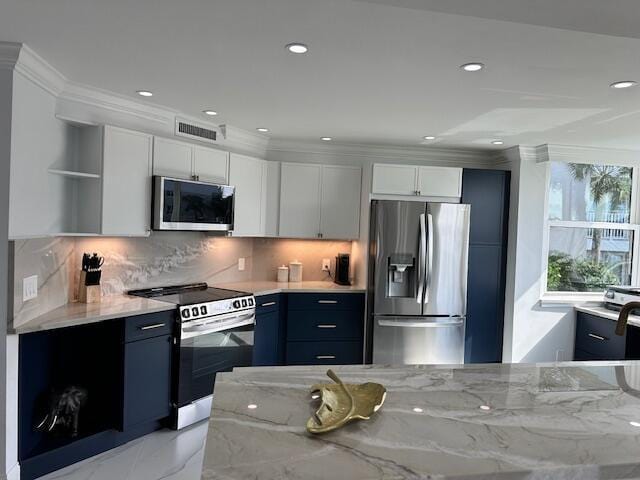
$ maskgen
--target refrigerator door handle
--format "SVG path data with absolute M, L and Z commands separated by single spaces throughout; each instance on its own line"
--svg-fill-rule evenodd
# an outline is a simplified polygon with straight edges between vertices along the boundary
M 432 277 L 433 257 L 433 218 L 432 214 L 427 214 L 427 255 L 425 280 L 424 295 L 424 304 L 427 304 L 429 302 L 429 298 L 430 286 Z
M 426 264 L 426 251 L 427 245 L 426 232 L 425 213 L 421 214 L 419 222 L 420 226 L 419 252 L 418 265 L 418 288 L 417 303 L 424 303 L 425 290 Z
M 465 317 L 459 316 L 454 317 L 436 317 L 432 319 L 424 318 L 404 318 L 398 317 L 378 318 L 377 321 L 378 325 L 382 327 L 428 328 L 453 327 L 462 325 L 465 321 Z

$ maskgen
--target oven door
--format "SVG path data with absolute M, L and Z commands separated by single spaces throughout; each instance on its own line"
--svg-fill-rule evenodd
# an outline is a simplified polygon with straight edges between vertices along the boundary
M 177 428 L 182 428 L 209 416 L 215 376 L 219 372 L 231 371 L 234 367 L 251 366 L 253 353 L 255 313 L 251 310 L 238 313 L 190 322 L 186 322 L 181 325 L 181 337 L 178 343 L 177 408 Z

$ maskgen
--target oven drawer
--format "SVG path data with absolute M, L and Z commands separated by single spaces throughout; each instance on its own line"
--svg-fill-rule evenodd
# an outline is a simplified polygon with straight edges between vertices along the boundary
M 361 311 L 336 311 L 326 312 L 315 310 L 307 311 L 293 311 L 289 312 L 287 322 L 287 340 L 307 340 L 311 341 L 322 340 L 360 340 L 363 336 L 363 316 Z
M 615 334 L 615 330 L 616 322 L 608 319 L 579 312 L 577 315 L 576 330 L 575 349 L 584 352 L 594 355 L 598 360 L 619 360 L 625 358 L 626 336 L 619 336 Z
M 173 326 L 175 319 L 175 310 L 170 311 L 134 316 L 125 318 L 125 342 L 129 342 L 171 334 L 173 330 Z
M 268 313 L 273 312 L 279 310 L 281 302 L 281 294 L 271 294 L 255 297 L 256 311 L 256 315 L 260 315 L 264 313 Z
M 301 293 L 292 293 L 288 295 L 288 311 L 299 310 L 318 310 L 323 311 L 346 310 L 355 310 L 362 311 L 364 308 L 364 294 L 360 293 L 315 293 L 311 294 Z
M 338 341 L 336 342 L 288 342 L 287 345 L 286 361 L 287 365 L 329 365 L 352 364 L 358 364 L 362 363 L 363 356 L 362 347 L 362 342 L 358 341 Z

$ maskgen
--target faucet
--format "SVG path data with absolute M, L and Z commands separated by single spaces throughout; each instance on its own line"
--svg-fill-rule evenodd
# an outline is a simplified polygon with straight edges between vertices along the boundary
M 632 302 L 629 302 L 622 306 L 621 310 L 620 310 L 615 331 L 616 335 L 620 336 L 624 335 L 629 315 L 631 311 L 636 309 L 640 309 L 640 302 L 636 301 Z

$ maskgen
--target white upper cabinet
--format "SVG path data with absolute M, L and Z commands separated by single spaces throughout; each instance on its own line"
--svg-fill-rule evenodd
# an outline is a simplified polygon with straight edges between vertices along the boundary
M 228 179 L 229 153 L 225 151 L 204 147 L 166 138 L 155 137 L 153 155 L 153 175 L 174 177 L 184 179 L 197 179 L 205 182 L 226 184 Z
M 362 172 L 360 167 L 334 166 L 323 166 L 322 173 L 321 204 L 321 222 L 320 232 L 323 238 L 329 238 L 336 239 L 341 238 L 354 239 L 359 237 L 361 193 L 361 180 Z
M 359 237 L 361 169 L 357 167 L 347 167 L 326 165 L 282 163 L 281 170 L 279 237 L 342 239 L 354 239 Z
M 102 198 L 102 224 L 101 233 L 105 235 L 146 235 L 150 232 L 151 178 L 153 136 L 142 133 L 126 130 L 105 125 L 103 141 Z
M 196 175 L 197 179 L 204 182 L 226 184 L 229 177 L 228 173 L 229 165 L 229 153 L 225 151 L 216 150 L 209 148 L 194 146 L 193 151 L 193 175 Z
M 372 193 L 377 194 L 422 196 L 437 197 L 454 197 L 458 198 L 461 196 L 462 174 L 462 168 L 405 165 L 385 164 L 374 164 L 373 171 Z
M 423 196 L 444 197 L 461 197 L 462 181 L 462 168 L 436 167 L 422 166 L 418 168 L 418 194 Z
M 373 182 L 372 193 L 403 195 L 415 195 L 417 191 L 416 181 L 417 177 L 417 168 L 413 166 L 386 164 L 375 164 L 373 174 Z
M 173 177 L 186 179 L 190 179 L 193 175 L 192 164 L 192 154 L 193 146 L 186 143 L 164 138 L 154 137 L 153 162 L 153 175 Z
M 279 237 L 320 238 L 320 199 L 321 165 L 286 163 L 281 163 L 281 172 L 280 212 L 279 229 Z
M 234 214 L 234 223 L 233 236 L 265 236 L 267 168 L 267 162 L 260 159 L 232 153 L 230 157 L 229 178 L 229 184 L 235 187 Z

